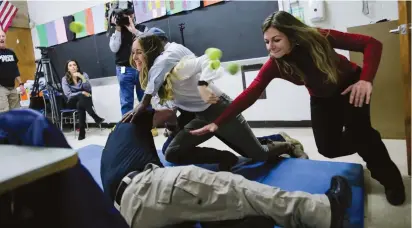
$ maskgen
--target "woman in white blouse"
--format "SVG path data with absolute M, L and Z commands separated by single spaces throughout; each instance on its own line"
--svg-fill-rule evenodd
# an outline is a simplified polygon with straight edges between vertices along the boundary
M 211 61 L 207 55 L 196 57 L 190 50 L 179 44 L 171 42 L 164 45 L 158 37 L 153 35 L 144 35 L 134 41 L 132 48 L 131 65 L 139 71 L 140 83 L 145 92 L 153 95 L 157 94 L 162 101 L 173 100 L 175 106 L 185 111 L 195 113 L 195 118 L 185 125 L 184 129 L 180 130 L 166 149 L 165 154 L 166 160 L 173 163 L 182 164 L 219 163 L 219 170 L 230 170 L 233 165 L 237 163 L 238 159 L 233 153 L 212 148 L 199 147 L 198 145 L 215 136 L 219 138 L 238 153 L 255 161 L 278 161 L 279 155 L 287 153 L 294 157 L 307 158 L 306 154 L 302 151 L 297 150 L 298 146 L 285 142 L 270 142 L 266 145 L 262 145 L 257 139 L 241 114 L 222 127 L 216 132 L 201 136 L 191 135 L 190 130 L 197 129 L 207 125 L 222 113 L 231 102 L 230 98 L 211 83 L 224 74 L 224 69 L 217 64 L 212 68 Z M 145 110 L 143 101 L 134 111 L 125 116 L 124 120 L 137 117 L 136 110 Z M 157 72 L 167 72 L 162 74 Z

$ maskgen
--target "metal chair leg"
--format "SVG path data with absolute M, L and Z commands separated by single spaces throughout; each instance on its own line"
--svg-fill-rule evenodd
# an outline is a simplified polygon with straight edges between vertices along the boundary
M 76 112 L 73 112 L 73 122 L 74 136 L 76 139 Z
M 61 131 L 63 131 L 63 113 L 61 113 L 61 117 L 60 124 Z

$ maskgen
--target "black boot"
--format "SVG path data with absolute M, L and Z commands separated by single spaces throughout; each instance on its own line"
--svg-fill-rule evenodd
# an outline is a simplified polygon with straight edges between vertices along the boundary
M 85 139 L 85 128 L 83 127 L 81 127 L 79 131 L 78 141 L 79 140 L 81 140 Z
M 331 228 L 342 228 L 345 217 L 346 211 L 351 206 L 352 200 L 352 191 L 350 186 L 346 178 L 339 176 L 332 177 L 331 184 L 329 190 L 325 193 L 330 201 L 331 211 Z
M 385 193 L 387 200 L 391 205 L 395 206 L 402 205 L 404 202 L 406 197 L 405 196 L 405 189 L 403 183 L 401 184 L 403 185 L 397 186 L 385 187 Z
M 225 171 L 230 172 L 233 166 L 235 166 L 239 160 L 237 156 L 232 153 L 231 154 L 228 150 L 227 157 L 224 159 L 222 159 L 218 166 L 220 172 L 221 171 Z
M 95 123 L 98 125 L 99 125 L 104 122 L 105 119 L 98 116 L 96 116 L 98 117 L 94 119 Z
M 391 168 L 392 171 L 389 179 L 388 177 L 386 182 L 382 181 L 385 189 L 385 193 L 387 200 L 391 205 L 396 206 L 402 205 L 404 202 L 406 197 L 405 194 L 405 188 L 403 182 L 402 176 L 399 170 L 393 162 L 394 161 L 390 161 L 390 165 L 387 166 Z

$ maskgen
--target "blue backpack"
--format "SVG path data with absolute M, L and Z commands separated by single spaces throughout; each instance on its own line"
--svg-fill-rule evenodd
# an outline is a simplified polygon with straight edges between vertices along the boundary
M 123 228 L 127 228 L 128 225 L 118 211 L 114 208 L 113 203 L 105 196 L 88 171 L 79 161 L 78 164 L 74 167 L 41 179 L 7 193 L 0 196 L 0 227 L 37 227 L 86 228 L 94 227 L 105 228 L 110 228 L 114 227 Z M 0 144 L 7 144 L 21 146 L 51 147 L 70 148 L 62 132 L 39 112 L 28 109 L 21 109 L 19 110 L 13 110 L 0 114 Z M 13 216 L 10 210 L 10 206 L 13 194 L 14 210 Z

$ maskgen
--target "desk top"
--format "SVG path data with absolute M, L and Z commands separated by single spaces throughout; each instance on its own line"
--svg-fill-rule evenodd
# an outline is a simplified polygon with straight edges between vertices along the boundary
M 77 154 L 73 149 L 57 148 L 31 147 L 26 146 L 4 145 L 0 145 L 0 194 L 27 184 L 44 177 L 67 169 L 77 164 L 78 160 Z

